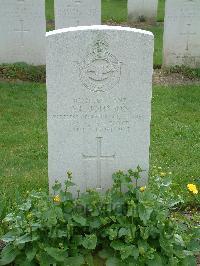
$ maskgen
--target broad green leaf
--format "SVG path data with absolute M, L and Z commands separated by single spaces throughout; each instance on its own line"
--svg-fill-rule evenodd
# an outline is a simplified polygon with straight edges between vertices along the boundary
M 52 258 L 53 257 L 48 254 L 46 253 L 48 252 L 41 252 L 41 253 L 37 255 L 37 257 L 39 260 L 39 265 L 42 266 L 52 266 L 55 262 L 56 264 L 56 260 Z
M 86 224 L 86 219 L 83 217 L 79 215 L 73 215 L 72 217 L 74 221 L 82 226 L 85 226 Z
M 21 236 L 16 239 L 16 243 L 17 245 L 20 244 L 24 244 L 32 241 L 32 237 L 28 234 L 24 234 L 26 235 Z
M 25 266 L 36 266 L 39 265 L 35 262 L 31 261 L 31 262 L 26 258 L 23 256 L 19 256 L 15 259 L 15 263 L 16 265 Z
M 31 247 L 29 246 L 26 250 L 25 252 L 28 260 L 30 262 L 33 260 L 37 252 L 37 248 L 35 247 Z
M 89 222 L 89 226 L 94 229 L 96 229 L 100 227 L 101 225 L 100 219 L 95 217 L 94 219 L 93 217 L 93 220 Z
M 1 240 L 2 240 L 7 243 L 10 242 L 14 241 L 16 239 L 16 235 L 15 237 L 14 232 L 10 231 L 12 232 L 9 232 L 2 237 Z
M 147 240 L 149 238 L 149 234 L 150 228 L 148 227 L 142 227 L 141 225 L 140 230 L 141 237 L 145 240 Z
M 96 248 L 97 240 L 97 239 L 96 235 L 92 234 L 93 235 L 86 235 L 83 240 L 82 243 L 82 245 L 85 247 L 83 248 L 89 249 L 91 250 Z
M 133 256 L 135 260 L 137 260 L 139 256 L 139 252 L 138 248 L 134 246 L 132 249 L 132 256 Z
M 55 211 L 58 219 L 63 220 L 63 213 L 62 209 L 58 206 L 56 206 Z
M 94 262 L 93 257 L 91 254 L 89 254 L 85 256 L 85 262 L 86 262 L 88 266 L 94 266 Z
M 179 262 L 179 260 L 175 257 L 171 256 L 173 257 L 170 257 L 169 261 L 169 265 L 172 266 L 177 266 Z
M 57 261 L 59 262 L 63 262 L 65 259 L 67 255 L 66 250 L 62 250 L 58 248 L 48 247 L 46 247 L 45 250 L 47 253 L 49 255 Z
M 135 234 L 137 229 L 135 224 L 131 224 L 130 227 L 131 234 L 133 238 L 135 238 Z
M 166 238 L 165 240 L 162 236 L 159 240 L 160 245 L 162 249 L 166 252 L 166 254 L 170 256 L 171 255 L 173 254 L 173 245 L 170 240 L 166 241 Z
M 1 266 L 9 264 L 14 261 L 16 257 L 20 254 L 19 250 L 17 249 L 12 245 L 8 245 L 5 247 L 4 248 L 1 253 L 0 266 Z
M 3 221 L 8 223 L 14 221 L 15 221 L 15 217 L 13 213 L 9 213 L 4 219 Z
M 80 256 L 66 258 L 64 262 L 64 265 L 69 266 L 80 266 L 84 264 L 84 260 L 83 256 L 79 255 Z
M 122 249 L 126 246 L 125 245 L 123 242 L 119 241 L 115 241 L 111 242 L 110 246 L 114 249 L 119 251 L 122 250 L 124 250 Z
M 148 261 L 148 266 L 164 266 L 161 258 L 158 254 L 155 254 L 154 258 L 152 260 Z
M 181 236 L 177 234 L 173 235 L 175 236 L 175 240 L 176 244 L 181 246 L 184 247 L 185 245 L 185 244 Z
M 26 202 L 27 203 L 22 204 L 20 208 L 19 209 L 23 211 L 27 211 L 30 210 L 30 209 L 32 205 L 31 206 L 31 201 L 30 200 Z
M 106 248 L 107 249 L 104 249 L 98 252 L 99 257 L 103 259 L 107 259 L 111 257 L 113 257 L 114 252 L 112 251 L 114 250 L 110 249 Z
M 181 265 L 184 266 L 196 266 L 197 265 L 195 256 L 189 256 L 185 258 L 184 258 Z
M 109 258 L 106 262 L 106 266 L 123 266 L 124 265 L 122 261 L 117 258 L 113 257 L 111 258 Z
M 127 258 L 132 256 L 134 251 L 137 258 L 139 256 L 139 252 L 138 251 L 133 245 L 127 245 L 129 246 L 125 246 L 120 252 L 122 260 L 127 259 Z M 137 254 L 135 253 L 138 252 Z
M 130 231 L 126 228 L 120 228 L 119 232 L 118 233 L 119 238 L 123 237 L 121 236 L 126 236 L 129 232 Z
M 198 241 L 197 240 L 198 236 L 196 236 L 196 239 L 192 240 L 187 247 L 188 249 L 194 252 L 200 252 L 200 245 Z
M 153 211 L 153 209 L 149 207 L 145 207 L 144 205 L 140 204 L 139 203 L 138 210 L 140 219 L 142 220 L 145 225 L 146 225 L 148 221 L 150 218 L 151 214 Z
M 67 235 L 68 235 L 66 231 L 62 230 L 58 230 L 57 229 L 56 234 L 58 238 L 67 237 Z

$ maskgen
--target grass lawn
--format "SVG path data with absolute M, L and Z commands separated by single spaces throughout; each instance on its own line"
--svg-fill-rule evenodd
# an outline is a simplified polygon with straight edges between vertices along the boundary
M 0 196 L 1 200 L 0 209 L 0 219 L 5 213 L 5 206 L 9 209 L 12 204 L 19 196 L 29 190 L 41 188 L 48 189 L 47 166 L 47 141 L 46 118 L 46 94 L 45 85 L 34 83 L 10 84 L 12 83 L 0 83 L 0 162 Z M 198 178 L 200 167 L 199 163 L 200 159 L 200 126 L 199 122 L 200 112 L 200 94 L 199 87 L 195 86 L 186 86 L 184 87 L 155 87 L 153 91 L 152 119 L 151 138 L 151 169 L 154 165 L 163 167 L 163 169 L 172 171 L 174 180 L 174 187 L 177 193 L 183 193 L 188 201 L 193 201 L 187 197 L 186 184 Z

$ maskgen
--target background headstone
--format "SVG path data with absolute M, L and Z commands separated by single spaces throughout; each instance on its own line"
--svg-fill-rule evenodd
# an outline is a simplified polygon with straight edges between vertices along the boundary
M 146 22 L 144 21 L 151 22 L 156 22 L 157 16 L 158 0 L 128 0 L 128 21 L 131 22 Z
M 46 30 L 45 7 L 45 0 L 0 0 L 0 63 L 6 63 L 25 62 L 31 64 L 38 65 L 45 64 L 45 38 Z
M 50 188 L 56 179 L 64 181 L 67 170 L 72 170 L 75 182 L 82 191 L 88 188 L 105 189 L 109 187 L 112 182 L 112 173 L 120 169 L 126 170 L 140 166 L 145 170 L 143 184 L 147 181 L 149 164 L 150 126 L 153 61 L 153 37 L 152 33 L 140 30 L 122 27 L 96 26 L 63 29 L 47 33 L 47 81 L 48 103 L 48 165 Z
M 166 66 L 185 65 L 193 68 L 200 67 L 200 0 L 167 0 L 166 3 L 165 19 L 164 28 L 164 37 L 163 64 Z
M 81 26 L 100 25 L 101 23 L 101 0 L 55 0 L 54 6 L 55 8 L 55 28 L 58 29 L 76 26 Z

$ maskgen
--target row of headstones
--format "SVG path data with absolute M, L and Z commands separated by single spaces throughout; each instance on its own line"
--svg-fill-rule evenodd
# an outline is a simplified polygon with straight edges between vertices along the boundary
M 24 62 L 36 65 L 45 64 L 45 35 L 46 31 L 45 10 L 45 0 L 0 0 L 0 63 L 5 63 Z M 192 67 L 196 67 L 200 66 L 200 47 L 199 43 L 200 33 L 200 0 L 166 0 L 166 10 L 164 32 L 164 58 L 163 62 L 165 66 L 182 65 L 186 65 Z M 57 29 L 71 26 L 86 25 L 96 25 L 101 24 L 101 5 L 100 0 L 73 0 L 69 1 L 63 0 L 55 0 L 55 23 Z M 133 21 L 144 18 L 154 20 L 156 16 L 158 0 L 128 0 L 129 20 Z

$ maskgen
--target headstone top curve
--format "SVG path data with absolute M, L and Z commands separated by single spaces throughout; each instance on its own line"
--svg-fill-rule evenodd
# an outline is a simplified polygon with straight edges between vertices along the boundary
M 51 31 L 46 33 L 46 37 L 53 36 L 53 35 L 65 33 L 70 32 L 84 31 L 93 30 L 115 30 L 122 31 L 133 32 L 142 34 L 152 36 L 150 37 L 154 37 L 153 33 L 149 31 L 139 29 L 135 28 L 125 27 L 120 26 L 116 26 L 98 25 L 94 25 L 90 26 L 84 26 L 72 27 L 55 30 Z

